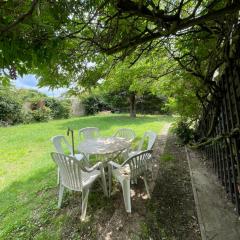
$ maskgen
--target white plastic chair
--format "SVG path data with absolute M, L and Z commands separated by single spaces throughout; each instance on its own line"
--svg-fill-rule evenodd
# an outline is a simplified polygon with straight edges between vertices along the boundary
M 56 152 L 63 154 L 65 154 L 64 149 L 64 144 L 65 146 L 69 152 L 70 154 L 68 155 L 73 156 L 73 151 L 72 147 L 63 135 L 58 135 L 53 137 L 52 136 L 51 140 L 53 143 L 56 150 Z M 81 160 L 84 158 L 83 154 L 74 154 L 74 156 L 76 159 L 80 161 Z M 59 168 L 58 170 L 57 183 L 59 183 L 60 174 L 59 172 Z
M 80 141 L 81 141 L 89 139 L 94 139 L 99 137 L 100 136 L 99 129 L 100 128 L 92 127 L 85 127 L 87 128 L 83 128 L 79 130 L 79 137 Z M 90 155 L 86 155 L 88 160 L 89 160 Z M 80 153 L 81 150 L 82 149 L 78 149 Z
M 128 142 L 132 142 L 135 138 L 136 136 L 135 132 L 131 129 L 127 128 L 121 128 L 120 130 L 119 128 L 113 136 L 116 137 L 118 137 L 126 139 Z M 125 159 L 127 159 L 128 158 L 129 148 L 125 150 L 121 153 L 121 156 Z
M 136 150 L 130 151 L 129 150 L 128 157 L 128 158 L 141 152 L 142 151 L 147 150 L 151 150 L 153 147 L 157 137 L 157 134 L 155 132 L 151 131 L 146 131 L 143 136 Z M 148 147 L 144 148 L 144 143 L 146 143 L 147 141 L 147 146 Z
M 134 131 L 132 129 L 126 128 L 120 128 L 122 129 L 118 129 L 116 133 L 112 136 L 117 137 L 119 137 L 127 139 L 130 143 L 131 142 L 135 139 L 136 135 Z
M 146 131 L 144 134 L 144 135 L 139 143 L 139 144 L 136 150 L 131 151 L 130 149 L 128 152 L 128 158 L 133 156 L 141 152 L 142 151 L 147 150 L 151 150 L 153 147 L 157 137 L 157 134 L 155 132 L 151 131 Z M 151 173 L 152 178 L 154 177 L 153 174 L 153 168 L 154 164 L 153 159 L 152 157 L 150 161 L 148 161 L 148 169 Z M 147 141 L 147 146 L 145 149 L 144 146 Z M 137 179 L 135 179 L 134 182 L 137 183 Z
M 116 163 L 111 161 L 108 163 L 109 179 L 109 196 L 111 192 L 111 175 L 113 175 L 121 184 L 122 188 L 125 207 L 126 211 L 131 214 L 131 203 L 130 186 L 131 180 L 134 180 L 139 177 L 142 176 L 146 189 L 149 199 L 150 197 L 149 188 L 147 182 L 146 177 L 148 162 L 149 160 L 150 162 L 152 150 L 148 150 L 140 153 L 128 159 L 122 164 L 120 165 Z
M 81 140 L 92 139 L 96 138 L 100 136 L 99 129 L 95 127 L 86 127 L 88 128 L 83 128 L 79 130 L 79 136 Z
M 82 192 L 82 209 L 81 220 L 84 220 L 86 215 L 88 199 L 89 191 L 92 184 L 101 176 L 104 194 L 107 196 L 107 189 L 105 176 L 104 169 L 101 162 L 96 163 L 93 167 L 89 168 L 84 166 L 83 161 L 79 161 L 74 157 L 65 155 L 60 153 L 52 152 L 51 154 L 52 158 L 57 165 L 60 170 L 60 175 L 61 173 L 59 192 L 58 206 L 60 209 L 64 192 L 64 188 L 66 188 L 74 191 L 78 191 Z

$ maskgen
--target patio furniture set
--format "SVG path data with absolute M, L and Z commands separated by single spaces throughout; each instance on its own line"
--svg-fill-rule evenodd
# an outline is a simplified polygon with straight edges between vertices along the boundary
M 82 208 L 81 219 L 84 220 L 86 215 L 89 191 L 91 186 L 97 179 L 101 180 L 100 182 L 103 188 L 104 195 L 110 198 L 112 183 L 112 176 L 122 185 L 123 197 L 126 211 L 131 214 L 131 206 L 130 183 L 136 183 L 138 178 L 142 176 L 148 196 L 150 197 L 147 181 L 147 172 L 152 170 L 153 165 L 152 154 L 152 149 L 156 139 L 157 134 L 151 131 L 146 131 L 140 142 L 136 150 L 131 150 L 131 144 L 136 136 L 132 129 L 125 128 L 119 129 L 112 137 L 101 137 L 99 129 L 94 127 L 79 129 L 79 135 L 80 143 L 78 146 L 78 154 L 74 153 L 73 147 L 66 139 L 63 135 L 56 136 L 51 139 L 54 145 L 56 152 L 52 152 L 51 155 L 58 168 L 58 175 L 57 182 L 59 185 L 59 193 L 58 206 L 60 209 L 65 188 L 75 191 L 79 191 L 82 192 Z M 98 162 L 92 166 L 90 157 L 93 155 Z M 120 163 L 113 161 L 120 158 L 123 159 L 123 163 Z M 65 155 L 65 149 L 69 151 L 69 155 Z

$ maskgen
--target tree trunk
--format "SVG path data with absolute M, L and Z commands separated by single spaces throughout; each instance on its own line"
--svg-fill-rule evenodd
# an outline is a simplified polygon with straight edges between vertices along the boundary
M 130 117 L 135 118 L 136 116 L 136 104 L 135 93 L 131 93 L 129 98 L 130 102 Z

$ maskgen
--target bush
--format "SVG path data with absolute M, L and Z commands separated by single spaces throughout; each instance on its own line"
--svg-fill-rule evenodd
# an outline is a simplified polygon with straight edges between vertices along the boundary
M 117 92 L 110 92 L 104 93 L 100 96 L 103 102 L 108 106 L 108 110 L 110 110 L 113 112 L 128 112 L 129 110 L 129 104 L 127 94 L 125 91 L 121 91 Z
M 85 111 L 86 115 L 93 115 L 100 111 L 99 103 L 99 99 L 97 97 L 93 96 L 88 96 L 83 99 L 83 103 L 85 107 Z
M 22 118 L 21 105 L 15 97 L 10 94 L 10 91 L 4 91 L 6 92 L 0 91 L 0 119 L 1 125 L 5 125 L 14 124 L 18 123 L 22 121 Z
M 146 92 L 140 96 L 136 96 L 136 112 L 142 114 L 169 113 L 168 109 L 165 106 L 167 100 L 166 97 L 162 96 L 156 96 L 150 93 Z M 105 105 L 109 106 L 109 110 L 112 110 L 112 112 L 117 112 L 115 111 L 124 112 L 128 112 L 129 110 L 129 93 L 123 90 L 119 91 L 103 93 L 100 97 L 102 98 L 105 103 Z
M 129 96 L 127 91 L 121 90 L 123 91 L 107 92 L 98 92 L 94 94 L 85 96 L 83 99 L 83 103 L 85 106 L 85 113 L 88 115 L 92 115 L 98 112 L 106 110 L 113 112 L 129 112 Z M 150 93 L 145 93 L 140 97 L 136 96 L 136 109 L 137 113 L 148 114 L 170 113 L 166 107 L 166 97 L 162 96 L 156 96 Z
M 194 130 L 190 128 L 190 124 L 183 120 L 180 120 L 180 121 L 176 123 L 176 125 L 173 130 L 183 143 L 183 144 L 187 144 L 188 143 L 194 139 Z
M 32 112 L 23 112 L 22 117 L 23 115 L 22 120 L 22 121 L 24 124 L 28 124 L 34 121 L 34 118 Z
M 51 119 L 51 109 L 47 107 L 44 107 L 37 109 L 31 112 L 33 117 L 33 121 L 34 120 L 38 122 L 47 121 L 50 119 Z
M 38 101 L 47 97 L 48 96 L 44 94 L 39 92 L 36 90 L 31 89 L 27 89 L 21 88 L 16 90 L 20 100 L 21 100 L 22 103 L 27 102 L 38 102 Z
M 67 101 L 62 101 L 52 98 L 46 98 L 45 101 L 46 108 L 47 107 L 51 109 L 51 116 L 54 120 L 55 119 L 69 118 L 70 114 L 70 107 Z
M 11 125 L 17 123 L 29 123 L 35 121 L 41 122 L 42 121 L 46 121 L 50 119 L 55 119 L 68 118 L 70 114 L 70 106 L 68 102 L 64 100 L 62 101 L 53 98 L 49 98 L 44 94 L 39 93 L 39 92 L 34 90 L 22 89 L 16 90 L 12 88 L 0 88 L 0 126 L 4 126 Z M 31 110 L 26 110 L 22 109 L 22 106 L 26 101 L 31 103 Z
M 136 104 L 136 110 L 138 113 L 151 114 L 156 114 L 154 113 L 161 114 L 165 113 L 164 114 L 168 113 L 167 109 L 165 108 L 165 104 L 167 100 L 166 97 L 162 96 L 157 96 L 150 93 L 144 93 L 139 99 Z

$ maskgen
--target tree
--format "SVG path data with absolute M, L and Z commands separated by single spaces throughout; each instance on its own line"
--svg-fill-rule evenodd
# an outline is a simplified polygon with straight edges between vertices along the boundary
M 61 31 L 62 26 L 61 22 L 66 24 L 68 20 L 68 16 L 69 12 L 64 1 L 59 1 L 54 3 L 49 1 L 41 2 L 37 0 L 29 1 L 30 0 L 22 2 L 16 1 L 5 1 L 0 4 L 0 47 L 1 51 L 0 60 L 1 78 L 3 81 L 7 77 L 16 78 L 16 73 L 21 75 L 31 71 L 32 73 L 35 68 L 40 68 L 40 66 L 46 66 L 51 61 L 53 61 L 56 50 L 63 46 L 63 42 L 57 37 L 57 33 Z
M 240 29 L 238 20 L 239 16 L 240 2 L 236 0 L 189 0 L 137 1 L 133 0 L 101 1 L 55 1 L 43 2 L 35 0 L 33 1 L 26 1 L 22 4 L 8 1 L 0 5 L 1 17 L 0 33 L 1 59 L 1 76 L 2 82 L 7 83 L 6 76 L 15 77 L 16 73 L 33 72 L 40 76 L 40 84 L 52 87 L 71 86 L 73 82 L 78 85 L 84 84 L 90 87 L 94 84 L 111 69 L 104 64 L 104 69 L 99 68 L 101 61 L 105 57 L 102 53 L 110 55 L 114 54 L 114 60 L 122 60 L 130 56 L 132 64 L 140 60 L 142 56 L 154 53 L 157 59 L 163 56 L 158 54 L 163 47 L 167 50 L 166 57 L 176 62 L 183 72 L 188 73 L 199 81 L 198 88 L 194 89 L 196 96 L 204 109 L 211 98 L 215 98 L 217 102 L 221 96 L 221 92 L 216 82 L 212 79 L 216 70 L 224 71 L 226 65 L 233 66 L 238 64 L 239 52 L 238 48 Z M 96 63 L 96 68 L 89 69 L 88 62 Z M 171 67 L 175 68 L 174 63 Z
M 158 68 L 162 65 L 165 59 L 160 59 L 162 60 L 157 59 L 152 55 L 148 56 L 150 57 L 143 58 L 133 65 L 131 67 L 131 59 L 122 63 L 117 64 L 111 72 L 107 75 L 102 87 L 109 92 L 120 92 L 124 95 L 128 97 L 129 101 L 130 117 L 136 117 L 136 101 L 137 96 L 142 95 L 147 92 L 151 92 L 154 79 L 158 78 L 157 72 L 159 72 Z
M 0 45 L 1 53 L 0 58 L 1 80 L 6 84 L 8 76 L 15 78 L 16 74 L 23 74 L 27 72 L 34 72 L 43 77 L 42 84 L 53 86 L 69 85 L 69 79 L 71 79 L 86 66 L 86 61 L 94 62 L 100 51 L 109 54 L 122 52 L 116 57 L 124 57 L 135 51 L 138 57 L 145 52 L 149 51 L 171 39 L 193 33 L 210 31 L 214 34 L 220 34 L 216 26 L 220 23 L 224 25 L 229 22 L 229 16 L 237 14 L 240 7 L 239 0 L 208 0 L 204 1 L 200 0 L 154 1 L 135 1 L 131 0 L 103 1 L 45 1 L 33 0 L 22 3 L 7 1 L 0 4 L 1 21 L 0 28 Z
M 195 78 L 190 74 L 180 70 L 175 72 L 156 81 L 154 83 L 152 87 L 154 93 L 160 92 L 168 98 L 167 106 L 170 110 L 172 112 L 181 116 L 184 120 L 188 119 L 192 122 L 196 121 L 200 116 L 202 109 L 201 103 L 196 95 L 196 91 L 201 88 L 204 92 L 204 86 L 199 82 L 197 78 Z

